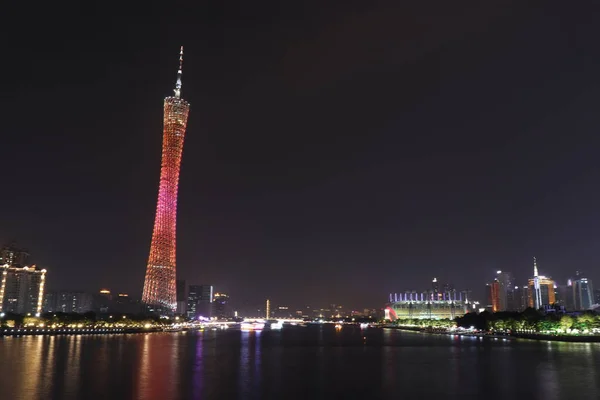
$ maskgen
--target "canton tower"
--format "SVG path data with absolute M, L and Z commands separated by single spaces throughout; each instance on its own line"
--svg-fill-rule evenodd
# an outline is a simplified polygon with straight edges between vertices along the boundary
M 161 169 L 158 199 L 149 257 L 146 272 L 142 297 L 143 302 L 155 311 L 168 312 L 174 312 L 176 307 L 176 220 L 178 185 L 181 160 L 184 139 L 189 111 L 189 103 L 181 98 L 183 51 L 183 45 L 180 50 L 179 67 L 174 92 L 174 96 L 166 97 L 164 101 L 163 140 Z

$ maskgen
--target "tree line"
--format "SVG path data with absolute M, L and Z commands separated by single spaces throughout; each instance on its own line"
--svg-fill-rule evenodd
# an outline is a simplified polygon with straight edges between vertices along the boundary
M 458 327 L 468 329 L 472 328 L 478 330 L 489 331 L 512 332 L 550 333 L 561 334 L 600 333 L 600 315 L 589 311 L 579 314 L 543 313 L 531 308 L 529 308 L 522 312 L 499 312 L 493 313 L 485 311 L 481 313 L 468 313 L 453 320 L 445 319 L 438 320 L 430 319 L 399 319 L 394 322 L 399 326 L 409 326 L 427 328 L 453 328 Z

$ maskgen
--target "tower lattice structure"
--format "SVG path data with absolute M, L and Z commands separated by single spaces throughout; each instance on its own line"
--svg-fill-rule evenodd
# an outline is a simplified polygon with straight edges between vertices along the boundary
M 178 184 L 182 152 L 190 104 L 181 98 L 183 51 L 181 46 L 180 55 L 180 60 L 174 96 L 166 97 L 164 101 L 164 120 L 161 171 L 157 206 L 148 263 L 147 266 L 142 297 L 142 301 L 153 308 L 173 312 L 176 308 L 176 223 Z

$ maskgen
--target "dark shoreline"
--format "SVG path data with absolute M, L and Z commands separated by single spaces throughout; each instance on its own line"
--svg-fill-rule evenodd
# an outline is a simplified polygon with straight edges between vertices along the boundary
M 511 337 L 527 339 L 538 340 L 557 341 L 566 342 L 589 343 L 596 343 L 600 342 L 600 336 L 585 336 L 563 335 L 534 334 L 520 333 L 515 333 L 510 335 Z

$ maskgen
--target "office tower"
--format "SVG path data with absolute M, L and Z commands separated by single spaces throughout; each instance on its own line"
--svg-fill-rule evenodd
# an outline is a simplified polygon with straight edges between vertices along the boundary
M 161 171 L 158 199 L 149 257 L 145 279 L 142 300 L 148 307 L 150 311 L 161 313 L 173 313 L 176 309 L 176 220 L 178 185 L 182 151 L 190 104 L 181 98 L 183 47 L 181 47 L 179 68 L 173 96 L 164 99 L 164 126 Z
M 520 311 L 520 309 L 518 287 L 512 286 L 513 287 L 507 289 L 506 292 L 506 311 L 517 312 L 515 311 Z
M 492 283 L 486 284 L 487 298 L 488 299 L 486 308 L 493 312 L 504 311 L 501 304 L 501 295 L 502 289 L 501 285 L 498 280 L 494 280 Z
M 42 311 L 43 313 L 50 312 L 54 312 L 56 307 L 56 301 L 58 293 L 55 291 L 47 291 L 44 295 L 42 307 Z
M 114 297 L 111 305 L 113 310 L 120 313 L 137 314 L 143 312 L 143 308 L 139 300 L 137 300 L 131 297 L 126 293 L 118 293 L 116 297 Z
M 44 295 L 43 312 L 81 313 L 92 311 L 93 307 L 93 299 L 92 294 L 79 291 L 49 291 Z
M 497 271 L 495 279 L 499 282 L 499 311 L 506 311 L 509 309 L 508 304 L 508 298 L 512 296 L 511 292 L 513 291 L 514 281 L 512 273 L 504 271 Z
M 10 312 L 20 314 L 29 314 L 37 316 L 41 314 L 44 295 L 45 278 L 46 270 L 44 269 L 39 270 L 34 266 L 18 268 L 19 267 L 0 266 L 1 273 L 0 290 L 0 312 Z
M 213 316 L 219 319 L 223 319 L 230 318 L 232 314 L 231 309 L 229 302 L 229 295 L 222 293 L 215 293 L 213 300 Z
M 187 307 L 187 314 L 188 318 L 196 318 L 201 317 L 210 318 L 212 314 L 213 290 L 213 286 L 209 285 L 190 285 L 188 290 Z
M 555 290 L 556 298 L 555 300 L 557 305 L 564 307 L 566 310 L 571 311 L 575 310 L 574 293 L 573 288 L 573 284 L 571 279 L 569 279 L 566 285 L 557 285 Z
M 93 299 L 93 307 L 94 311 L 101 313 L 108 313 L 112 305 L 112 295 L 110 290 L 104 288 L 100 290 L 97 294 L 94 294 Z
M 514 307 L 514 294 L 512 274 L 508 272 L 498 271 L 492 282 L 486 285 L 486 295 L 488 300 L 487 308 L 494 312 L 505 311 L 509 310 Z
M 529 296 L 528 294 L 529 290 L 529 286 L 524 286 L 520 287 L 515 285 L 514 289 L 514 293 L 516 309 L 515 311 L 523 311 L 529 307 Z
M 555 299 L 554 282 L 551 278 L 539 275 L 536 260 L 534 256 L 534 276 L 528 280 L 528 305 L 533 308 L 538 309 L 544 306 L 547 306 L 555 304 Z
M 29 254 L 26 250 L 18 248 L 14 241 L 12 243 L 3 247 L 0 251 L 0 266 L 8 265 L 8 266 L 20 268 L 26 266 L 27 261 Z
M 177 314 L 182 315 L 186 314 L 187 308 L 187 298 L 188 298 L 186 290 L 186 280 L 176 280 L 176 299 L 177 303 L 176 312 Z
M 576 271 L 576 278 L 572 282 L 574 305 L 574 310 L 585 310 L 590 309 L 594 302 L 593 290 L 592 283 L 588 278 L 584 277 L 583 273 Z

